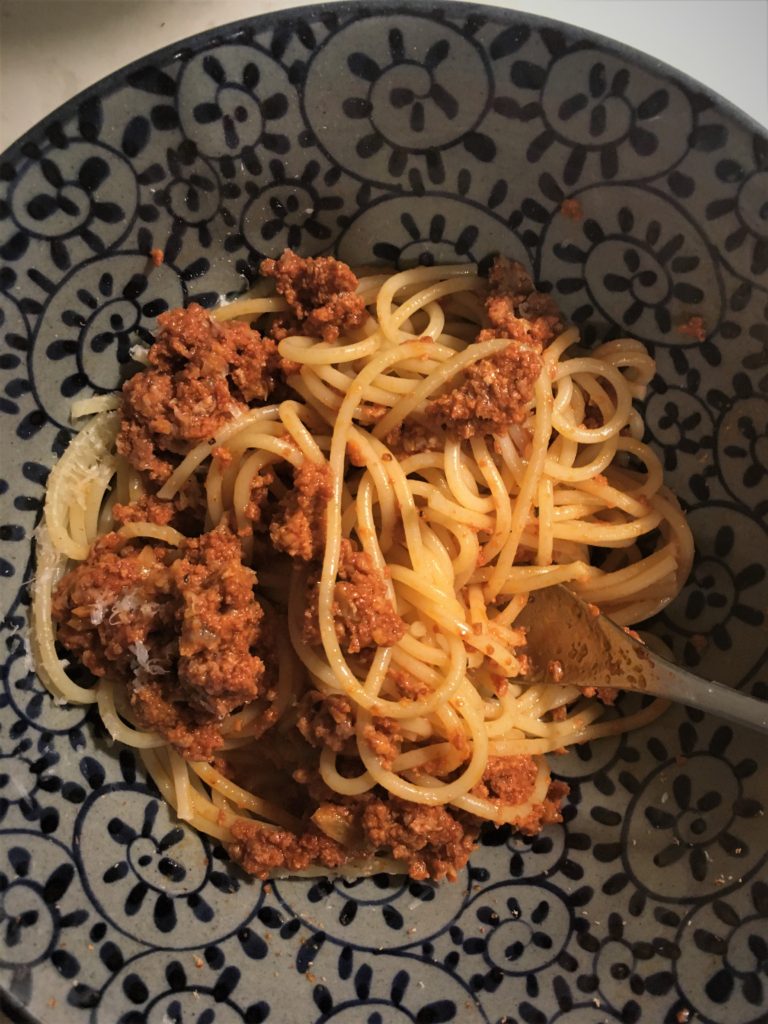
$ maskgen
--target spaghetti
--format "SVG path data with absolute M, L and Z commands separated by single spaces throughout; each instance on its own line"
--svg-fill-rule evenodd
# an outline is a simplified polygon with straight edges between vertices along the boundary
M 548 756 L 570 745 L 645 724 L 664 709 L 659 701 L 625 717 L 605 717 L 605 703 L 570 683 L 553 664 L 551 683 L 526 683 L 525 631 L 515 622 L 531 590 L 564 583 L 623 625 L 652 616 L 677 595 L 692 565 L 692 538 L 634 408 L 654 373 L 654 363 L 640 342 L 620 338 L 587 351 L 518 265 L 498 259 L 487 281 L 469 264 L 356 275 L 333 259 L 301 260 L 290 252 L 263 264 L 264 279 L 251 293 L 208 314 L 197 306 L 164 314 L 145 368 L 125 385 L 122 400 L 90 398 L 73 412 L 91 417 L 51 472 L 38 546 L 32 622 L 38 673 L 57 700 L 95 704 L 111 737 L 137 749 L 161 793 L 180 817 L 226 845 L 234 859 L 257 875 L 407 871 L 414 877 L 453 877 L 467 860 L 484 820 L 532 832 L 558 817 L 565 786 L 551 778 Z M 95 676 L 94 684 L 76 682 L 60 654 L 62 645 Z

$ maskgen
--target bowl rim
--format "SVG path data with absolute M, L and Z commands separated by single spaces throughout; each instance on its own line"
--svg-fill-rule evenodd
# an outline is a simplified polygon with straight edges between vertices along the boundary
M 327 0 L 253 15 L 198 32 L 145 54 L 119 67 L 64 101 L 15 140 L 0 155 L 0 164 L 7 164 L 27 157 L 23 150 L 51 125 L 69 115 L 72 110 L 93 96 L 115 91 L 131 72 L 149 63 L 167 63 L 176 59 L 184 49 L 199 50 L 203 45 L 231 41 L 232 37 L 251 28 L 261 31 L 278 24 L 298 20 L 316 20 L 324 15 L 341 12 L 349 16 L 364 18 L 395 14 L 423 16 L 439 13 L 452 17 L 482 15 L 501 24 L 519 22 L 540 30 L 544 28 L 562 32 L 572 37 L 576 35 L 652 72 L 674 80 L 686 90 L 706 97 L 724 115 L 754 135 L 759 135 L 768 141 L 768 128 L 714 89 L 688 74 L 638 48 L 595 31 L 529 11 L 461 0 L 368 0 Z

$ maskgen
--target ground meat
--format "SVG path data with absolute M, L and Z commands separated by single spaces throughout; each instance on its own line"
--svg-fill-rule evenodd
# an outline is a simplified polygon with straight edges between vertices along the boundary
M 353 654 L 365 649 L 380 646 L 391 646 L 399 641 L 405 633 L 407 627 L 391 603 L 384 578 L 375 567 L 371 558 L 367 553 L 356 549 L 352 542 L 346 538 L 342 540 L 338 579 L 334 591 L 333 611 L 336 633 L 340 645 Z M 315 646 L 321 642 L 318 621 L 319 581 L 316 573 L 310 584 L 304 622 L 304 639 Z
M 204 309 L 195 302 L 186 307 L 174 309 L 158 317 L 159 330 L 148 356 L 150 364 L 154 369 L 173 374 L 188 374 L 184 379 L 195 380 L 227 377 L 235 398 L 243 402 L 266 399 L 275 385 L 274 376 L 278 359 L 274 342 L 268 338 L 264 338 L 247 324 L 239 321 L 218 322 Z
M 242 565 L 239 541 L 225 525 L 199 537 L 186 540 L 177 554 L 158 542 L 128 541 L 111 532 L 96 542 L 86 559 L 63 577 L 53 595 L 53 618 L 57 625 L 57 639 L 96 676 L 107 676 L 127 687 L 139 723 L 160 732 L 183 753 L 193 757 L 208 756 L 219 743 L 218 724 L 230 712 L 260 697 L 268 698 L 263 662 L 256 649 L 263 649 L 262 610 L 254 596 L 255 573 Z M 135 513 L 129 508 L 121 512 L 129 520 Z
M 504 757 L 489 757 L 481 781 L 471 790 L 475 794 L 489 799 L 498 800 L 503 804 L 510 805 L 521 804 L 529 800 L 535 784 L 538 773 L 538 768 L 533 758 L 527 755 Z
M 564 327 L 561 314 L 553 298 L 548 294 L 536 291 L 531 277 L 520 263 L 498 256 L 489 273 L 489 291 L 485 304 L 488 327 L 479 334 L 477 340 L 482 341 L 502 337 L 529 344 L 541 351 Z
M 306 459 L 294 474 L 294 486 L 281 501 L 270 525 L 270 538 L 275 548 L 303 561 L 312 561 L 321 557 L 325 546 L 326 518 L 326 508 L 332 494 L 332 484 L 328 464 L 318 465 Z
M 695 315 L 691 315 L 687 321 L 676 328 L 677 333 L 684 336 L 688 336 L 700 342 L 706 341 L 707 332 L 704 320 L 701 316 Z
M 500 806 L 515 806 L 529 801 L 536 781 L 538 770 L 534 759 L 526 754 L 506 757 L 489 757 L 482 779 L 471 791 L 475 795 L 497 802 Z M 543 802 L 533 805 L 527 817 L 515 823 L 516 830 L 529 835 L 535 835 L 547 824 L 562 821 L 561 803 L 570 790 L 566 783 L 552 779 Z
M 580 222 L 583 218 L 584 214 L 581 202 L 576 198 L 565 198 L 560 205 L 560 212 L 563 216 L 576 222 Z
M 477 342 L 508 337 L 512 343 L 508 348 L 467 368 L 462 383 L 427 405 L 427 419 L 432 424 L 454 432 L 464 439 L 479 433 L 497 433 L 525 419 L 542 366 L 541 351 L 562 329 L 563 323 L 557 306 L 549 295 L 535 291 L 532 279 L 519 263 L 500 257 L 494 262 L 489 275 L 490 289 L 485 305 L 488 324 L 477 336 Z
M 332 799 L 337 796 L 325 783 L 317 768 L 302 767 L 295 769 L 292 773 L 292 779 L 305 790 L 310 799 L 316 803 Z
M 361 796 L 343 797 L 329 790 L 315 770 L 299 769 L 294 776 L 317 803 L 307 830 L 298 835 L 285 830 L 267 831 L 257 822 L 239 822 L 232 828 L 236 840 L 229 853 L 247 871 L 263 878 L 274 872 L 291 872 L 316 865 L 335 870 L 351 860 L 379 855 L 393 857 L 415 879 L 454 880 L 473 852 L 482 824 L 475 816 L 443 806 L 426 806 L 394 797 L 378 788 Z M 553 781 L 544 802 L 534 807 L 530 815 L 518 828 L 533 835 L 546 824 L 562 820 L 559 805 L 569 789 L 564 783 Z M 499 786 L 516 799 L 516 794 L 500 781 Z M 493 778 L 501 780 L 507 776 L 492 769 Z
M 478 433 L 498 433 L 513 424 L 523 422 L 533 397 L 535 384 L 541 371 L 542 361 L 538 352 L 531 349 L 510 345 L 507 349 L 489 358 L 481 360 L 466 369 L 464 383 L 428 404 L 427 412 L 432 421 L 439 426 L 453 431 L 463 438 L 469 438 Z
M 359 822 L 361 807 L 361 800 L 351 800 L 346 805 L 333 800 L 322 802 L 311 816 L 312 823 L 324 834 L 339 843 L 348 850 L 362 850 L 364 843 L 364 839 Z
M 551 780 L 544 802 L 534 806 L 528 818 L 524 821 L 516 823 L 515 827 L 521 832 L 528 835 L 536 835 L 548 824 L 558 823 L 562 821 L 562 815 L 561 808 L 563 801 L 570 791 L 567 783 L 557 780 Z
M 180 603 L 177 618 L 180 630 L 179 641 L 178 681 L 187 702 L 218 718 L 255 699 L 261 691 L 260 682 L 264 672 L 263 660 L 253 652 L 259 639 L 262 610 L 253 593 L 257 574 L 242 564 L 240 543 L 230 530 L 222 527 L 187 542 L 184 557 L 173 562 L 170 571 Z
M 264 517 L 269 494 L 269 489 L 275 480 L 275 474 L 271 467 L 267 466 L 254 476 L 251 483 L 249 500 L 245 507 L 244 513 L 246 518 L 255 524 L 261 523 Z
M 136 661 L 136 650 L 151 649 L 153 664 L 168 668 L 172 654 L 161 647 L 158 637 L 164 637 L 173 630 L 175 611 L 166 562 L 167 550 L 164 546 L 137 542 L 126 543 L 115 533 L 108 533 L 94 544 L 87 558 L 62 578 L 53 594 L 52 617 L 58 627 L 57 639 L 95 675 L 101 678 L 107 674 L 126 680 L 132 677 Z
M 444 807 L 428 807 L 393 797 L 379 790 L 356 797 L 339 797 L 322 784 L 317 795 L 321 798 L 307 830 L 298 835 L 285 830 L 267 832 L 256 822 L 238 822 L 233 830 L 236 840 L 229 854 L 248 871 L 263 878 L 274 872 L 301 870 L 311 864 L 335 869 L 352 859 L 380 854 L 398 860 L 414 879 L 455 880 L 459 871 L 465 866 L 475 846 L 481 823 L 470 815 Z
M 387 673 L 387 678 L 393 682 L 401 697 L 411 700 L 418 700 L 422 698 L 427 694 L 431 692 L 431 687 L 426 683 L 404 671 L 396 668 L 390 668 Z
M 354 736 L 355 726 L 352 701 L 341 695 L 326 695 L 318 691 L 313 690 L 306 693 L 299 703 L 297 725 L 298 730 L 313 747 L 320 748 L 326 746 L 338 753 L 343 749 L 348 740 Z
M 145 472 L 156 482 L 164 482 L 173 470 L 173 460 L 157 453 L 161 447 L 160 438 L 171 433 L 171 424 L 164 412 L 172 396 L 171 380 L 165 375 L 158 378 L 149 371 L 143 371 L 124 384 L 121 424 L 116 446 L 119 453 L 125 456 L 134 467 Z
M 312 866 L 319 866 L 334 870 L 342 866 L 350 857 L 350 853 L 332 839 L 318 831 L 309 830 L 300 835 L 281 829 L 268 830 L 258 822 L 239 819 L 230 827 L 235 840 L 228 848 L 229 856 L 246 871 L 264 880 L 273 872 L 296 872 Z
M 390 411 L 390 407 L 377 403 L 369 402 L 362 405 L 360 414 L 358 418 L 362 422 L 369 425 L 373 425 L 377 423 Z
M 393 761 L 400 753 L 403 740 L 397 720 L 386 717 L 374 717 L 373 722 L 363 730 L 363 737 L 378 758 L 386 769 L 391 769 Z
M 177 511 L 173 502 L 159 500 L 151 495 L 127 504 L 116 503 L 111 510 L 114 523 L 118 526 L 134 522 L 147 522 L 158 525 L 168 525 L 172 522 Z
M 159 328 L 156 340 L 148 354 L 150 367 L 131 378 L 123 387 L 121 426 L 116 448 L 136 468 L 149 474 L 152 480 L 162 482 L 169 476 L 175 462 L 173 456 L 185 455 L 194 445 L 211 436 L 234 416 L 246 410 L 248 402 L 265 400 L 276 385 L 279 359 L 274 341 L 261 335 L 242 322 L 218 323 L 199 305 L 192 303 L 186 308 L 169 311 L 158 318 Z
M 183 488 L 174 497 L 173 502 L 178 512 L 174 525 L 183 533 L 189 536 L 198 534 L 204 531 L 208 512 L 206 491 L 201 480 L 191 476 L 186 482 Z
M 294 332 L 288 329 L 288 321 L 283 317 L 274 317 L 272 326 L 268 329 L 277 342 Z M 285 378 L 299 373 L 302 367 L 302 363 L 281 356 L 280 361 L 280 368 Z
M 547 663 L 547 672 L 553 682 L 558 683 L 562 682 L 564 674 L 563 666 L 561 661 L 557 659 L 553 659 Z
M 362 298 L 354 293 L 359 280 L 347 265 L 330 257 L 302 258 L 287 248 L 278 260 L 270 259 L 263 260 L 260 267 L 261 276 L 274 278 L 277 292 L 284 297 L 290 307 L 291 315 L 288 320 L 274 324 L 271 333 L 276 337 L 289 333 L 301 333 L 333 342 L 343 332 L 362 325 L 367 315 Z
M 217 462 L 222 469 L 226 469 L 232 462 L 234 457 L 232 452 L 224 445 L 219 445 L 214 447 L 211 453 L 211 457 Z
M 606 705 L 614 705 L 619 691 L 610 687 L 597 687 L 589 686 L 580 688 L 583 695 L 588 698 L 596 698 Z
M 428 451 L 442 451 L 445 446 L 445 431 L 435 424 L 413 418 L 408 418 L 385 436 L 384 443 L 400 458 Z
M 255 648 L 264 665 L 260 696 L 270 701 L 275 698 L 280 675 L 279 668 L 280 659 L 278 637 L 288 633 L 288 625 L 285 611 L 265 601 L 261 607 L 262 616 L 259 625 L 258 639 Z
M 220 723 L 197 715 L 192 708 L 178 700 L 173 683 L 153 680 L 135 686 L 131 693 L 131 705 L 139 725 L 148 730 L 159 732 L 185 758 L 195 761 L 210 761 L 224 741 L 220 731 Z
M 480 826 L 469 816 L 457 814 L 446 807 L 421 805 L 394 798 L 388 800 L 374 799 L 367 803 L 363 811 L 361 823 L 366 839 L 372 848 L 390 851 L 394 859 L 404 863 L 410 876 L 415 879 L 455 880 L 459 870 L 465 866 L 474 848 Z

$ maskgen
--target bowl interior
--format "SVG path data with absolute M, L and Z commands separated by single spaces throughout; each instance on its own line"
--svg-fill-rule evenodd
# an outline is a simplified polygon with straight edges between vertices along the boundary
M 568 1022 L 678 1020 L 685 1010 L 711 1021 L 757 1022 L 765 994 L 766 836 L 758 777 L 765 753 L 753 735 L 677 708 L 646 730 L 568 753 L 554 767 L 573 787 L 565 821 L 531 842 L 502 832 L 487 837 L 460 883 L 435 888 L 399 879 L 346 883 L 282 882 L 263 889 L 231 869 L 221 853 L 173 821 L 127 752 L 110 750 L 80 709 L 54 706 L 32 673 L 24 640 L 31 547 L 48 469 L 68 438 L 72 398 L 112 389 L 131 365 L 130 348 L 165 308 L 195 300 L 208 304 L 250 286 L 262 258 L 292 247 L 304 255 L 332 253 L 353 264 L 479 261 L 501 252 L 529 266 L 589 341 L 631 334 L 647 343 L 659 367 L 644 410 L 649 440 L 663 457 L 669 485 L 685 504 L 698 547 L 694 571 L 680 598 L 650 624 L 684 665 L 766 697 L 768 390 L 768 140 L 760 130 L 696 84 L 615 43 L 526 15 L 468 4 L 370 6 L 342 4 L 266 16 L 197 37 L 125 68 L 61 108 L 7 152 L 0 163 L 0 410 L 5 428 L 0 510 L 6 657 L 0 739 L 0 851 L 6 939 L 0 970 L 12 998 L 40 1020 L 153 1021 L 162 1019 L 231 1020 L 359 1020 L 361 1002 L 369 1020 Z M 153 246 L 165 251 L 160 267 L 148 258 Z

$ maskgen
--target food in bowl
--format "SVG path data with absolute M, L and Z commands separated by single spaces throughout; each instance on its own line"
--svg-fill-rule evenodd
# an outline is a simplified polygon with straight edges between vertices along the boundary
M 484 822 L 505 823 L 531 835 L 558 819 L 567 786 L 551 776 L 552 759 L 567 746 L 651 722 L 665 705 L 656 701 L 625 717 L 602 717 L 614 694 L 573 685 L 553 660 L 547 683 L 529 684 L 525 629 L 515 623 L 531 591 L 564 582 L 623 625 L 646 618 L 674 599 L 692 567 L 692 538 L 677 500 L 663 484 L 661 464 L 642 438 L 645 425 L 632 401 L 642 398 L 655 366 L 643 345 L 627 337 L 584 350 L 550 296 L 538 291 L 522 265 L 499 256 L 484 279 L 473 264 L 355 272 L 333 257 L 302 258 L 289 250 L 261 264 L 262 280 L 251 293 L 209 312 L 196 304 L 162 314 L 153 347 L 135 354 L 146 364 L 114 395 L 77 402 L 74 415 L 91 417 L 51 473 L 38 548 L 33 620 L 38 673 L 56 697 L 96 705 L 111 736 L 138 749 L 156 785 L 181 818 L 224 843 L 233 859 L 256 876 L 406 871 L 415 879 L 453 879 L 467 862 Z M 92 686 L 74 682 L 56 644 L 93 674 Z

